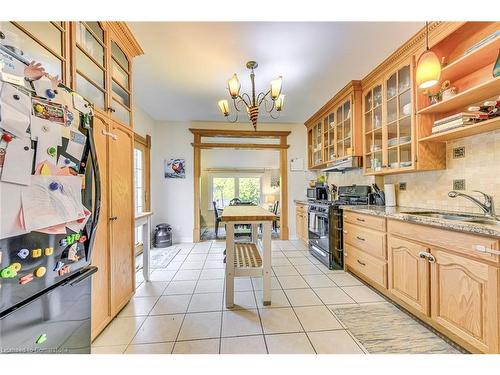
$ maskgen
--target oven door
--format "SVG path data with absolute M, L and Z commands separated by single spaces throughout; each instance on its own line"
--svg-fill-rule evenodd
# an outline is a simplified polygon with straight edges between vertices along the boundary
M 328 213 L 321 213 L 312 211 L 308 211 L 308 237 L 310 246 L 314 246 L 318 247 L 325 252 L 329 254 L 329 240 L 330 232 Z

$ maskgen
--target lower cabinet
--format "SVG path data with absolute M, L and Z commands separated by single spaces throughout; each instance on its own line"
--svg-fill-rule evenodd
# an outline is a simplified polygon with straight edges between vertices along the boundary
M 400 232 L 401 223 L 389 221 L 388 248 L 388 287 L 389 295 L 404 303 L 409 310 L 419 314 L 422 318 L 469 350 L 487 353 L 499 353 L 500 349 L 499 325 L 500 311 L 500 269 L 498 264 L 492 264 L 482 259 L 484 253 L 476 253 L 472 246 L 467 254 L 462 248 L 459 253 L 453 245 L 454 232 L 443 230 L 439 234 L 440 245 L 447 237 L 450 237 L 449 245 L 445 248 L 432 243 L 438 238 L 426 233 L 428 227 L 413 228 L 418 231 L 417 240 L 402 237 L 406 231 Z M 469 236 L 471 241 L 480 243 L 489 239 L 481 236 Z M 411 225 L 416 227 L 419 225 L 405 224 L 405 228 Z M 428 230 L 436 231 L 435 227 Z
M 436 249 L 431 249 L 434 260 L 431 264 L 431 316 L 437 323 L 458 336 L 480 350 L 487 353 L 499 353 L 499 347 L 499 269 L 493 266 Z
M 298 239 L 306 243 L 308 242 L 308 218 L 307 205 L 299 203 L 296 203 L 296 230 Z
M 422 258 L 418 255 L 429 250 L 426 246 L 388 235 L 388 286 L 389 292 L 423 314 L 429 315 L 429 263 L 426 258 Z
M 346 270 L 350 271 L 439 331 L 472 352 L 500 353 L 500 259 L 496 252 L 500 246 L 500 241 L 496 238 L 458 232 L 391 219 L 382 222 L 380 217 L 372 217 L 362 214 L 346 211 L 344 215 L 344 251 Z M 385 262 L 383 254 L 388 254 Z M 483 251 L 490 248 L 491 252 Z
M 92 299 L 92 325 L 91 332 L 92 340 L 96 338 L 117 313 L 123 308 L 133 295 L 135 285 L 133 223 L 134 218 L 133 201 L 133 133 L 129 130 L 109 119 L 105 121 L 95 115 L 93 122 L 93 132 L 101 183 L 101 201 L 100 216 L 92 256 L 92 264 L 99 268 L 93 278 Z

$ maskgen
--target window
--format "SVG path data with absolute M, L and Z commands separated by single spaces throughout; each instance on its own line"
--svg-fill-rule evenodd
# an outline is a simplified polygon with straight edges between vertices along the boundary
M 134 210 L 136 215 L 150 210 L 149 188 L 150 184 L 149 174 L 150 166 L 150 151 L 151 139 L 149 135 L 144 138 L 136 134 L 134 136 Z M 142 239 L 142 230 L 139 228 L 135 228 L 135 240 L 136 254 L 140 253 L 142 250 L 143 237 Z
M 251 202 L 258 205 L 261 201 L 261 186 L 262 182 L 260 176 L 237 177 L 213 176 L 211 180 L 212 181 L 211 188 L 211 199 L 209 203 L 209 209 L 213 210 L 212 200 L 216 202 L 218 207 L 220 208 L 228 206 L 231 199 L 238 198 L 244 202 Z
M 135 148 L 134 151 L 134 174 L 135 196 L 135 210 L 136 214 L 142 213 L 144 210 L 144 190 L 143 181 L 144 171 L 143 158 L 144 160 L 143 154 L 143 150 Z

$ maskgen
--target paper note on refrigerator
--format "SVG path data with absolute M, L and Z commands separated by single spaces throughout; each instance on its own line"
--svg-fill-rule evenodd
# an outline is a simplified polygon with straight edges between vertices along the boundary
M 27 233 L 29 232 L 24 227 L 22 217 L 22 209 L 21 191 L 22 187 L 20 185 L 3 182 L 0 182 L 0 239 L 2 239 Z
M 7 146 L 1 177 L 2 181 L 16 184 L 27 185 L 31 184 L 31 179 L 33 156 L 34 153 L 31 147 L 31 140 L 28 136 L 24 138 L 15 138 L 10 141 Z
M 84 208 L 81 202 L 81 178 L 77 176 L 49 176 L 33 175 L 31 178 L 31 185 L 22 189 L 22 204 L 25 226 L 27 230 L 35 230 L 73 221 L 85 218 Z
M 70 130 L 70 136 L 68 144 L 66 149 L 66 153 L 71 156 L 80 161 L 85 147 L 86 137 L 80 132 L 76 130 Z
M 0 128 L 18 137 L 24 137 L 30 124 L 31 99 L 24 89 L 24 91 L 20 90 L 14 86 L 6 83 L 2 83 L 0 91 Z

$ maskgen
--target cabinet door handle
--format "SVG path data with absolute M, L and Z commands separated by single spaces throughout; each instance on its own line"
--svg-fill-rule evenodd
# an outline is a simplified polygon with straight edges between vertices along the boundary
M 363 266 L 367 266 L 366 265 L 365 263 L 360 261 L 361 260 L 357 260 L 358 263 Z
M 357 236 L 356 237 L 357 239 L 361 241 L 365 241 L 365 239 L 361 237 Z
M 102 132 L 101 130 L 102 135 L 108 136 L 112 138 L 113 140 L 117 140 L 118 137 L 114 134 L 110 132 L 108 132 L 103 129 L 102 128 Z
M 108 110 L 112 113 L 116 112 L 116 110 L 112 107 L 108 107 Z
M 430 255 L 429 253 L 427 258 L 430 263 L 435 263 L 436 261 L 435 257 L 431 254 Z
M 113 216 L 109 218 L 110 221 L 114 221 L 118 219 L 118 217 L 117 216 Z
M 422 251 L 418 253 L 419 258 L 423 259 L 427 259 L 428 257 L 428 253 L 423 251 Z
M 365 222 L 365 220 L 361 218 L 356 218 L 356 220 L 361 222 Z

